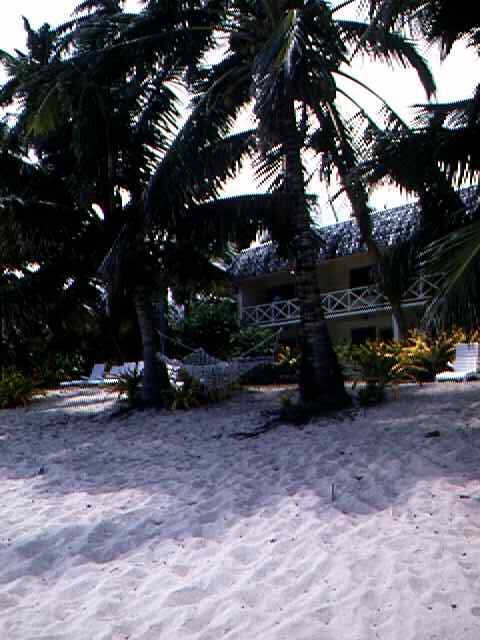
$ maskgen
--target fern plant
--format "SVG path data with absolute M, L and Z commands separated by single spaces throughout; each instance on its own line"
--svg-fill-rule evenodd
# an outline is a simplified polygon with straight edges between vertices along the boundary
M 449 333 L 443 332 L 434 337 L 418 331 L 411 331 L 401 351 L 400 361 L 403 369 L 407 372 L 419 382 L 428 382 L 434 380 L 436 374 L 447 369 L 449 364 L 454 359 L 456 343 L 465 341 L 465 335 L 461 330 L 455 329 Z
M 188 374 L 185 370 L 181 370 L 178 376 L 177 385 L 163 391 L 164 406 L 171 410 L 187 410 L 197 408 L 206 405 L 220 402 L 228 397 L 232 393 L 232 388 L 218 389 L 209 389 L 200 382 Z
M 32 401 L 35 388 L 32 380 L 28 378 L 18 371 L 2 371 L 0 382 L 0 408 L 14 408 L 20 406 L 25 406 Z
M 408 379 L 410 375 L 401 362 L 401 345 L 396 342 L 368 342 L 361 345 L 344 345 L 337 348 L 337 354 L 342 365 L 345 376 L 353 381 L 353 389 L 357 386 L 359 382 L 366 382 L 366 387 L 359 390 L 358 396 L 361 405 L 370 405 L 377 404 L 383 400 L 386 387 L 399 384 L 403 380 Z
M 141 387 L 143 380 L 143 375 L 136 366 L 133 371 L 125 371 L 119 378 L 119 380 L 114 389 L 118 394 L 119 398 L 124 395 L 126 395 L 128 404 L 132 406 L 139 404 L 141 400 Z

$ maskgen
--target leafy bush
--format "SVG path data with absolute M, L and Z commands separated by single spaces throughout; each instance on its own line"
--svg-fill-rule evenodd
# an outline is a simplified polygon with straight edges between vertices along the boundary
M 276 361 L 281 370 L 281 375 L 289 375 L 296 378 L 299 374 L 301 362 L 301 353 L 300 349 L 286 345 L 281 345 L 276 355 Z
M 86 373 L 86 361 L 82 354 L 78 353 L 67 354 L 57 353 L 54 357 L 44 361 L 35 366 L 33 372 L 33 377 L 35 381 L 35 385 L 41 388 L 47 388 L 57 386 L 60 382 L 77 378 Z
M 367 342 L 366 344 L 345 346 L 337 349 L 337 354 L 344 371 L 344 375 L 355 382 L 361 381 L 377 383 L 383 386 L 400 381 L 406 376 L 401 365 L 401 344 L 393 342 Z
M 361 381 L 366 382 L 366 387 L 359 390 L 358 395 L 360 404 L 367 406 L 377 404 L 383 400 L 385 388 L 399 383 L 411 376 L 405 369 L 401 361 L 402 344 L 395 342 L 368 342 L 361 345 L 344 345 L 336 348 L 338 358 L 343 369 L 345 377 L 352 380 L 355 386 Z
M 241 379 L 241 384 L 252 385 L 292 384 L 298 383 L 301 355 L 299 350 L 289 346 L 284 345 L 280 345 L 277 351 L 275 362 L 267 363 L 259 366 L 243 375 Z M 271 348 L 269 353 L 271 355 Z
M 230 337 L 229 357 L 237 357 L 247 353 L 253 356 L 271 356 L 275 345 L 275 331 L 271 328 L 248 326 L 249 327 L 236 328 L 236 330 Z
M 186 318 L 170 317 L 170 324 L 172 331 L 172 338 L 179 340 L 193 349 L 201 347 L 210 354 L 221 359 L 226 359 L 239 356 L 254 349 L 251 355 L 260 356 L 270 355 L 274 346 L 274 336 L 276 332 L 269 328 L 251 326 L 247 327 L 238 327 L 238 311 L 236 302 L 225 298 L 206 301 L 193 305 L 189 314 Z M 171 355 L 182 357 L 186 354 L 180 348 L 179 352 Z
M 238 332 L 238 314 L 236 302 L 230 299 L 218 299 L 193 304 L 190 314 L 182 320 L 171 319 L 172 336 L 192 348 L 202 347 L 210 354 L 220 358 L 228 357 L 231 350 L 231 337 Z M 175 355 L 183 356 L 184 352 Z
M 433 336 L 417 330 L 411 331 L 404 342 L 369 342 L 364 345 L 338 345 L 335 350 L 343 368 L 345 377 L 353 381 L 355 386 L 361 381 L 366 382 L 366 387 L 359 390 L 358 395 L 360 403 L 366 405 L 376 404 L 383 400 L 385 387 L 405 381 L 412 380 L 420 383 L 434 380 L 436 374 L 448 368 L 448 363 L 455 357 L 455 344 L 467 341 L 475 341 L 475 334 L 467 337 L 461 329 L 454 328 L 449 332 L 443 332 Z
M 384 401 L 385 397 L 385 387 L 381 385 L 377 384 L 368 384 L 364 387 L 359 389 L 357 395 L 359 402 L 360 406 L 373 406 L 379 404 Z
M 115 385 L 114 390 L 118 392 L 119 397 L 125 394 L 127 397 L 128 404 L 132 406 L 139 404 L 141 400 L 141 387 L 143 380 L 143 374 L 136 368 L 132 371 L 125 371 L 119 378 L 119 382 Z
M 455 330 L 450 333 L 443 332 L 434 337 L 432 337 L 418 331 L 412 331 L 403 345 L 401 351 L 401 362 L 403 369 L 419 382 L 427 382 L 435 380 L 435 375 L 440 372 L 446 370 L 450 361 L 454 359 L 456 344 L 465 340 L 465 335 L 457 330 Z
M 197 380 L 188 374 L 185 370 L 181 370 L 177 380 L 178 384 L 162 390 L 163 405 L 170 410 L 187 410 L 210 404 L 219 402 L 227 398 L 231 393 L 231 389 L 209 389 L 203 385 Z
M 12 370 L 10 371 L 3 371 L 0 380 L 0 409 L 11 408 L 21 406 L 26 406 L 32 399 L 35 389 L 32 380 L 17 371 Z
M 261 386 L 281 383 L 281 377 L 278 365 L 274 363 L 270 363 L 266 364 L 262 364 L 247 372 L 240 378 L 240 383 L 246 385 L 259 385 Z

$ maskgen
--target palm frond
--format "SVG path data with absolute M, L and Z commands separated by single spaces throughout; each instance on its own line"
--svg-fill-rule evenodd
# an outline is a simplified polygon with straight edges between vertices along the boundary
M 167 228 L 175 225 L 175 219 L 190 207 L 200 203 L 204 200 L 218 197 L 221 188 L 227 179 L 234 176 L 245 155 L 251 154 L 255 147 L 255 137 L 253 131 L 242 132 L 222 139 L 212 140 L 200 144 L 202 131 L 197 129 L 198 121 L 194 118 L 185 124 L 151 178 L 145 197 L 145 220 L 147 227 L 161 225 Z M 200 143 L 195 148 L 195 141 Z
M 459 280 L 465 277 L 477 262 L 480 255 L 480 221 L 475 221 L 428 245 L 421 255 L 421 266 L 431 272 L 443 272 L 447 276 L 442 294 L 446 295 L 456 286 Z
M 356 51 L 379 61 L 391 64 L 399 64 L 406 69 L 410 68 L 415 70 L 429 98 L 436 93 L 436 87 L 433 75 L 426 61 L 419 53 L 413 42 L 398 33 L 386 32 L 380 38 L 377 29 L 370 29 L 368 24 L 353 21 L 339 20 L 337 24 L 343 36 L 348 43 L 356 46 Z

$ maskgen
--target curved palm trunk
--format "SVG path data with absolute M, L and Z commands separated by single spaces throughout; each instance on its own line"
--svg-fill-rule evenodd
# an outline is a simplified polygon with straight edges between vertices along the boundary
M 293 242 L 296 260 L 297 290 L 301 311 L 300 342 L 302 350 L 302 362 L 300 374 L 300 397 L 303 402 L 319 404 L 327 408 L 337 409 L 348 405 L 351 401 L 345 390 L 343 376 L 330 340 L 322 305 L 316 270 L 317 255 L 306 201 L 303 172 L 300 151 L 301 146 L 297 126 L 293 100 L 286 100 L 284 112 L 284 131 L 285 167 L 287 192 L 291 198 L 292 218 L 294 229 L 294 237 Z
M 137 287 L 134 294 L 135 307 L 142 341 L 144 365 L 142 399 L 145 404 L 150 405 L 158 404 L 160 396 L 157 365 L 154 344 L 154 316 L 150 290 L 146 287 Z

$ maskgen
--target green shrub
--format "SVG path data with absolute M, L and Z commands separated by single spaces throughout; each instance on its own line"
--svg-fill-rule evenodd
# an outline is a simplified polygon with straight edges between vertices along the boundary
M 360 403 L 366 405 L 376 404 L 383 400 L 385 387 L 405 381 L 412 380 L 420 383 L 434 380 L 437 373 L 446 369 L 455 354 L 455 344 L 469 340 L 461 329 L 454 328 L 448 332 L 443 332 L 433 336 L 417 330 L 411 331 L 404 342 L 368 342 L 363 345 L 337 345 L 335 349 L 346 378 L 352 380 L 355 386 L 361 381 L 366 382 L 366 387 L 359 390 L 358 395 Z
M 240 379 L 240 384 L 249 385 L 262 385 L 279 384 L 279 372 L 278 367 L 275 363 L 263 364 L 245 373 Z
M 443 332 L 434 337 L 418 331 L 412 331 L 409 335 L 406 341 L 402 346 L 400 359 L 403 369 L 409 373 L 417 382 L 427 382 L 435 380 L 435 375 L 440 372 L 446 370 L 450 361 L 454 359 L 455 353 L 455 345 L 465 340 L 464 334 L 454 329 L 451 333 Z
M 412 378 L 401 362 L 401 356 L 402 344 L 395 342 L 368 342 L 361 345 L 343 345 L 336 348 L 337 355 L 346 378 L 352 380 L 355 388 L 359 382 L 366 382 L 366 387 L 359 390 L 358 395 L 360 404 L 367 406 L 380 403 L 385 397 L 384 391 L 387 386 L 395 385 L 404 380 Z
M 3 371 L 0 380 L 0 409 L 11 408 L 21 406 L 26 406 L 32 399 L 35 389 L 32 380 L 17 371 Z
M 236 302 L 230 299 L 223 298 L 200 302 L 193 305 L 189 314 L 186 318 L 182 319 L 171 317 L 170 324 L 173 339 L 179 340 L 193 349 L 200 347 L 213 356 L 223 359 L 230 359 L 251 351 L 250 355 L 259 356 L 271 355 L 275 341 L 274 337 L 276 332 L 270 328 L 250 326 L 246 327 L 238 327 L 238 311 Z M 180 357 L 185 356 L 185 351 L 180 347 L 177 353 L 171 354 Z
M 357 395 L 359 402 L 360 406 L 373 406 L 379 404 L 384 401 L 385 397 L 385 387 L 381 385 L 374 383 L 369 383 L 363 388 L 359 388 Z
M 163 405 L 170 410 L 187 410 L 219 402 L 230 396 L 232 391 L 230 388 L 222 389 L 209 389 L 203 385 L 197 380 L 188 374 L 185 370 L 180 370 L 177 381 L 181 384 L 162 390 Z
M 48 388 L 58 386 L 59 382 L 77 378 L 86 373 L 86 362 L 84 357 L 79 353 L 66 354 L 60 353 L 53 358 L 46 360 L 33 367 L 33 376 L 36 386 L 42 388 Z
M 281 375 L 290 375 L 291 377 L 298 378 L 301 364 L 301 353 L 300 349 L 286 345 L 281 345 L 278 350 L 276 356 L 276 361 L 281 371 Z
M 166 364 L 163 360 L 159 359 L 157 360 L 158 382 L 160 390 L 168 390 L 171 386 L 170 380 Z
M 229 357 L 231 349 L 231 337 L 238 332 L 238 314 L 236 302 L 230 299 L 214 299 L 194 304 L 188 316 L 180 321 L 171 318 L 172 338 L 177 339 L 192 348 L 202 348 L 212 355 L 221 358 Z M 186 352 L 178 352 L 178 356 L 182 357 Z
M 264 386 L 277 384 L 294 384 L 298 383 L 298 370 L 295 368 L 291 368 L 287 365 L 276 362 L 259 365 L 242 376 L 240 380 L 240 384 L 249 385 L 255 385 Z
M 237 357 L 246 353 L 253 356 L 271 356 L 275 345 L 275 331 L 270 328 L 250 326 L 246 327 L 238 328 L 230 335 L 230 340 L 229 357 Z
M 119 377 L 119 381 L 114 388 L 118 393 L 119 397 L 125 394 L 127 397 L 127 401 L 129 405 L 133 406 L 141 402 L 141 388 L 143 380 L 143 374 L 136 368 L 132 371 L 127 371 Z
M 376 383 L 383 386 L 400 381 L 406 377 L 401 364 L 401 344 L 393 342 L 367 342 L 367 344 L 343 346 L 337 349 L 337 354 L 344 371 L 344 375 L 355 382 L 362 381 Z

